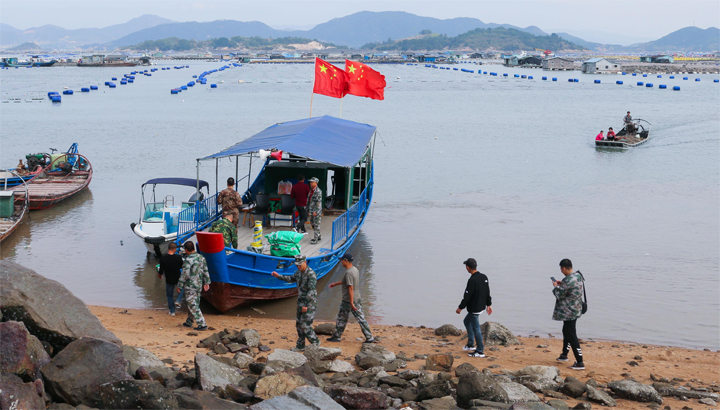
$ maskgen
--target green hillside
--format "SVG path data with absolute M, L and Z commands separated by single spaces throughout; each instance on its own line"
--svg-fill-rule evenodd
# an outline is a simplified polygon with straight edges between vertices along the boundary
M 157 40 L 149 40 L 126 48 L 133 50 L 151 51 L 155 50 L 164 51 L 186 51 L 198 49 L 215 49 L 219 48 L 238 49 L 267 50 L 271 50 L 277 46 L 286 46 L 290 44 L 306 44 L 316 40 L 298 37 L 265 38 L 259 37 L 247 37 L 236 36 L 229 38 L 225 37 L 215 38 L 203 41 L 181 39 L 177 37 L 173 37 Z M 336 47 L 333 43 L 318 42 L 326 47 Z
M 518 30 L 499 27 L 499 28 L 478 29 L 472 30 L 454 37 L 449 37 L 445 35 L 423 35 L 417 38 L 407 39 L 396 41 L 389 40 L 381 43 L 369 43 L 363 46 L 364 49 L 372 49 L 380 51 L 395 50 L 407 51 L 412 50 L 437 50 L 467 48 L 478 50 L 485 50 L 491 48 L 502 50 L 526 50 L 534 48 L 556 50 L 565 50 L 569 49 L 580 50 L 585 48 L 563 39 L 555 34 L 544 36 L 538 36 Z

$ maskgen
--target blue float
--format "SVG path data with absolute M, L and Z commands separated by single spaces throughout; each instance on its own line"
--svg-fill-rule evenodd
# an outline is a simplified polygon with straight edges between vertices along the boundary
M 552 81 L 557 81 L 557 79 L 558 78 L 554 77 L 553 76 Z
M 111 80 L 113 81 L 117 81 L 117 78 L 116 77 L 112 77 Z
M 680 86 L 675 86 L 674 85 L 673 90 L 678 91 L 680 91 L 681 87 L 680 89 Z
M 533 79 L 533 76 L 528 76 L 528 79 Z
M 516 78 L 520 77 L 520 75 L 518 74 L 514 74 L 515 79 Z
M 171 92 L 171 94 L 178 94 L 179 90 L 178 92 L 178 89 L 172 89 Z
M 211 88 L 217 88 L 217 84 L 211 84 Z
M 657 75 L 657 78 L 662 78 L 662 75 Z
M 91 85 L 90 88 L 92 90 L 98 90 L 98 86 L 94 85 Z
M 676 78 L 673 76 L 668 77 L 671 79 L 672 79 Z
M 713 82 L 716 83 L 720 82 L 720 79 L 714 79 Z
M 652 88 L 653 86 L 653 84 L 651 83 L 647 83 L 644 85 L 648 88 Z
M 638 74 L 634 73 L 633 72 L 632 76 L 636 76 Z
M 483 74 L 487 74 L 487 71 L 483 71 Z
M 622 72 L 622 75 L 626 75 L 627 73 L 626 72 Z
M 503 76 L 506 77 L 509 75 L 507 73 L 503 73 Z
M 122 85 L 126 85 L 127 83 L 128 82 L 124 80 L 119 83 Z
M 643 77 L 647 77 L 647 74 L 643 74 Z
M 84 88 L 81 88 L 81 92 L 90 92 L 90 89 L 86 87 L 82 87 Z
M 688 80 L 688 77 L 683 77 L 683 80 Z
M 623 83 L 624 82 L 619 80 L 615 82 L 617 83 L 616 84 L 622 85 Z
M 197 78 L 197 75 L 193 75 L 192 78 Z
M 641 86 L 645 83 L 642 82 L 637 82 L 637 86 Z
M 107 80 L 104 84 L 104 85 L 109 86 L 110 82 L 108 81 Z
M 525 75 L 521 75 L 521 78 L 527 78 L 527 76 Z
M 50 100 L 54 103 L 60 103 L 61 101 L 61 96 L 59 95 L 52 95 L 51 97 L 50 95 Z
M 576 82 L 579 82 L 579 79 L 575 79 L 572 81 Z
M 547 78 L 548 77 L 544 76 L 543 75 L 542 80 L 547 80 Z
M 184 85 L 180 87 L 182 91 L 183 90 L 187 90 L 188 89 L 186 85 Z
M 659 84 L 659 89 L 666 89 L 667 87 L 666 85 L 662 84 L 660 86 Z
M 700 81 L 700 78 L 696 78 L 695 81 L 698 82 Z
M 109 85 L 110 88 L 116 88 L 116 84 L 115 84 L 111 82 Z
M 73 90 L 64 90 L 63 93 L 65 95 L 73 95 Z
M 186 84 L 188 85 L 186 86 L 190 87 L 194 86 L 194 83 L 192 82 L 190 82 Z
M 134 79 L 128 79 L 127 82 L 130 83 L 134 83 Z
M 595 84 L 600 84 L 601 82 L 602 81 L 597 79 L 595 80 L 594 81 Z

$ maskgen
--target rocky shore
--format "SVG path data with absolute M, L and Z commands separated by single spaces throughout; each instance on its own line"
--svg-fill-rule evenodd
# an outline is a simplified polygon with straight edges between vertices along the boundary
M 720 356 L 717 352 L 613 342 L 583 341 L 587 371 L 573 371 L 555 361 L 561 342 L 553 338 L 517 337 L 500 324 L 487 322 L 483 327 L 487 358 L 470 358 L 461 350 L 467 336 L 451 324 L 436 329 L 372 325 L 374 334 L 380 338 L 380 344 L 362 344 L 360 330 L 350 323 L 341 343 L 324 342 L 321 347 L 310 346 L 302 353 L 289 351 L 295 336 L 294 321 L 205 314 L 211 331 L 195 332 L 181 326 L 182 318 L 168 316 L 165 311 L 88 307 L 60 284 L 10 262 L 0 261 L 0 408 L 5 409 L 268 409 L 371 409 L 404 408 L 436 410 L 464 408 L 483 409 L 586 409 L 608 406 L 623 409 L 688 409 L 715 408 L 720 390 Z M 317 324 L 317 333 L 328 334 L 333 324 Z

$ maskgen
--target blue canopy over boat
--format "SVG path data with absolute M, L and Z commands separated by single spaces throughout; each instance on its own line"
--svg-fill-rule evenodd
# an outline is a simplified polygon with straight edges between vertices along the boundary
M 376 129 L 374 126 L 341 119 L 330 116 L 322 116 L 276 124 L 234 145 L 215 154 L 202 158 L 204 160 L 240 155 L 257 152 L 261 149 L 267 150 L 276 149 L 298 156 L 345 167 L 352 167 L 365 153 L 368 145 Z
M 148 181 L 141 186 L 143 187 L 146 185 L 162 184 L 177 185 L 196 187 L 198 182 L 196 179 L 186 178 L 155 178 Z M 201 180 L 200 179 L 199 184 L 199 188 L 208 188 L 209 186 L 208 182 Z

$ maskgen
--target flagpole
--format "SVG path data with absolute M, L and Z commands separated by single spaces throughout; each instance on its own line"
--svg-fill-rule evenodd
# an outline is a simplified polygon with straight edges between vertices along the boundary
M 340 99 L 341 103 L 340 104 L 340 113 L 339 118 L 343 117 L 342 116 L 342 105 L 344 98 L 345 97 L 341 98 Z
M 310 118 L 312 118 L 312 111 L 313 99 L 314 93 L 315 92 L 311 93 L 311 97 L 310 112 Z

